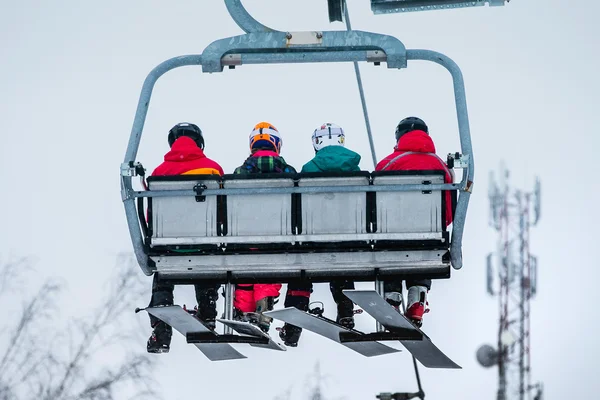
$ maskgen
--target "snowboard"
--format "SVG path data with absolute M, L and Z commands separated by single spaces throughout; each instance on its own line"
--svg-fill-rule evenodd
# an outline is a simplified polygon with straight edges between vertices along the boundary
M 461 369 L 461 367 L 454 362 L 435 346 L 428 336 L 418 328 L 412 324 L 410 320 L 400 313 L 383 299 L 376 291 L 370 290 L 342 290 L 345 295 L 384 326 L 389 332 L 400 332 L 404 334 L 407 332 L 413 332 L 418 335 L 412 339 L 401 339 L 399 340 L 406 349 L 422 364 L 426 367 L 431 368 L 438 368 Z
M 275 342 L 273 340 L 269 335 L 256 326 L 248 322 L 231 320 L 223 319 L 216 319 L 221 323 L 231 328 L 238 333 L 242 335 L 247 335 L 247 336 L 264 338 L 268 339 L 268 343 L 265 344 L 261 343 L 250 343 L 251 346 L 264 348 L 281 351 L 286 351 L 286 347 Z
M 176 304 L 171 306 L 149 307 L 144 310 L 163 321 L 187 338 L 189 334 L 193 334 L 198 333 L 202 336 L 206 337 L 210 343 L 193 343 L 209 360 L 214 361 L 241 359 L 248 358 L 240 353 L 228 343 L 220 343 L 213 339 L 217 339 L 219 335 L 208 328 L 198 319 Z
M 340 333 L 346 333 L 348 332 L 360 335 L 364 333 L 346 328 L 328 319 L 310 314 L 293 307 L 288 308 L 265 312 L 264 315 L 271 317 L 316 333 L 340 344 L 364 356 L 369 357 L 378 356 L 398 352 L 401 350 L 395 349 L 375 341 L 343 342 L 340 339 Z

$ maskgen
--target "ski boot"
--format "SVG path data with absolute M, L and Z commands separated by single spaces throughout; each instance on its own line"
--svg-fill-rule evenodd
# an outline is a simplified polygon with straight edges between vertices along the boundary
M 412 321 L 414 325 L 421 328 L 423 321 L 423 315 L 429 312 L 428 303 L 426 297 L 428 291 L 427 287 L 423 286 L 412 286 L 408 288 L 407 301 L 408 307 L 405 313 L 405 316 Z
M 279 336 L 281 340 L 283 340 L 284 344 L 289 347 L 297 347 L 301 334 L 302 328 L 296 326 L 291 324 L 285 323 L 283 327 L 279 331 Z
M 348 329 L 353 329 L 355 325 L 354 316 L 354 305 L 352 301 L 346 298 L 337 303 L 337 312 L 336 323 Z
M 168 325 L 161 321 L 160 321 L 152 328 L 154 328 L 151 336 L 148 340 L 147 345 L 147 353 L 168 353 L 170 349 L 170 345 L 172 333 L 172 328 Z

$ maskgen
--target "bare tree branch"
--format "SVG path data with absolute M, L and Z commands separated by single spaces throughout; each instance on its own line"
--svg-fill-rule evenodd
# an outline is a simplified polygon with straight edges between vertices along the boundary
M 39 319 L 48 317 L 45 310 L 49 310 L 49 305 L 53 304 L 53 298 L 60 289 L 60 285 L 47 281 L 31 300 L 23 305 L 21 316 L 16 326 L 13 330 L 9 340 L 4 349 L 4 353 L 0 361 L 0 374 L 3 378 L 4 383 L 10 387 L 13 380 L 20 380 L 19 372 L 24 368 L 24 364 L 31 363 L 31 359 L 37 351 L 36 338 L 37 332 L 32 332 L 34 325 Z
M 120 255 L 117 262 L 116 274 L 107 286 L 107 295 L 98 307 L 84 317 L 73 319 L 63 327 L 58 327 L 57 313 L 52 312 L 58 294 L 64 290 L 57 282 L 48 281 L 25 303 L 0 355 L 0 400 L 27 399 L 78 400 L 114 400 L 119 387 L 123 386 L 136 391 L 132 396 L 157 398 L 153 385 L 152 372 L 153 364 L 146 353 L 127 353 L 125 345 L 134 338 L 123 329 L 121 321 L 147 291 L 131 255 Z M 0 296 L 8 291 L 12 282 L 25 270 L 19 263 L 26 263 L 26 257 L 18 262 L 0 265 L 0 277 L 4 271 L 9 278 L 0 279 Z M 116 355 L 108 360 L 107 354 Z
M 1 296 L 9 292 L 13 289 L 20 287 L 23 282 L 22 277 L 24 276 L 24 272 L 31 272 L 33 269 L 33 264 L 30 258 L 24 257 L 16 258 L 12 257 L 4 262 L 0 260 L 0 296 Z

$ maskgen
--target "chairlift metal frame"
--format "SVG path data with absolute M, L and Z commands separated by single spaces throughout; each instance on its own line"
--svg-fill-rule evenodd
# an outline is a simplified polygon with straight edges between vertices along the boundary
M 136 169 L 136 158 L 154 86 L 158 79 L 167 72 L 179 67 L 197 65 L 206 73 L 221 73 L 225 67 L 232 69 L 238 66 L 250 64 L 274 64 L 340 62 L 370 62 L 376 65 L 385 62 L 390 69 L 406 69 L 408 61 L 416 60 L 429 61 L 440 65 L 447 69 L 452 76 L 460 140 L 462 164 L 464 171 L 461 183 L 437 185 L 391 185 L 384 189 L 391 191 L 452 190 L 459 192 L 453 223 L 450 248 L 451 264 L 455 270 L 462 267 L 462 241 L 466 215 L 474 178 L 474 164 L 463 76 L 457 64 L 447 56 L 434 51 L 419 49 L 407 50 L 403 43 L 392 36 L 355 30 L 343 31 L 282 32 L 270 28 L 258 22 L 248 13 L 239 0 L 224 0 L 230 15 L 246 34 L 218 40 L 208 45 L 202 53 L 197 55 L 186 55 L 169 59 L 160 64 L 149 73 L 144 82 L 138 103 L 129 141 L 120 173 L 121 181 L 121 194 L 135 254 L 142 271 L 147 275 L 153 275 L 154 269 L 150 263 L 136 209 L 136 200 L 143 197 L 174 196 L 196 196 L 195 191 L 171 191 L 167 193 L 155 191 L 135 191 L 131 180 L 140 171 Z M 257 188 L 204 190 L 202 196 L 235 194 L 298 193 L 309 192 L 315 188 Z M 365 189 L 348 186 L 344 191 L 362 191 Z

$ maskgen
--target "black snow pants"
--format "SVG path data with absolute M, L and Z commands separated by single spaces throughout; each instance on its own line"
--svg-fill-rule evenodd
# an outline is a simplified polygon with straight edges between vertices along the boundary
M 220 285 L 212 283 L 207 284 L 198 284 L 194 285 L 198 307 L 198 317 L 203 320 L 208 320 L 216 318 L 217 314 L 215 303 L 218 299 L 218 290 Z M 149 307 L 158 306 L 164 306 L 173 305 L 174 299 L 173 293 L 174 289 L 174 285 L 160 280 L 155 272 L 152 288 L 152 295 Z M 153 328 L 157 326 L 162 321 L 154 316 L 150 315 L 150 323 Z
M 384 292 L 398 292 L 402 293 L 402 280 L 398 279 L 386 281 L 384 283 Z M 414 286 L 425 286 L 429 291 L 431 288 L 431 279 L 414 279 L 406 281 L 406 287 L 408 288 Z
M 294 307 L 306 312 L 308 309 L 310 293 L 314 290 L 311 282 L 292 282 L 288 284 L 284 307 Z M 335 280 L 330 283 L 330 288 L 334 301 L 338 304 L 350 300 L 341 291 L 345 289 L 354 289 L 354 281 L 343 280 Z

